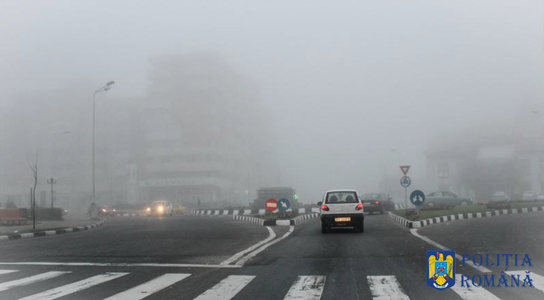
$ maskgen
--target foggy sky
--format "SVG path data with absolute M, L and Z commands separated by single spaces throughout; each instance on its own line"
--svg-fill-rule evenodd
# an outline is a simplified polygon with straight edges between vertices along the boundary
M 72 79 L 82 78 L 101 83 L 115 79 L 116 87 L 109 92 L 111 97 L 146 95 L 148 56 L 164 54 L 182 54 L 195 51 L 212 51 L 224 57 L 237 72 L 251 79 L 260 90 L 261 99 L 275 118 L 269 121 L 276 132 L 282 170 L 282 184 L 296 187 L 304 200 L 318 199 L 325 190 L 335 188 L 355 188 L 363 192 L 375 191 L 383 173 L 400 177 L 398 162 L 411 164 L 415 179 L 425 177 L 424 153 L 431 138 L 452 130 L 481 126 L 497 121 L 510 122 L 534 103 L 544 103 L 544 2 L 540 0 L 514 1 L 485 0 L 471 1 L 204 1 L 2 1 L 0 7 L 0 108 L 9 109 L 12 94 L 19 91 L 63 87 Z

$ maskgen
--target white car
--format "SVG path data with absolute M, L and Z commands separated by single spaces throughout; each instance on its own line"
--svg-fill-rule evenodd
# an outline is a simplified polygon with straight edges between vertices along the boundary
M 540 200 L 538 201 L 543 200 L 544 200 L 544 194 L 539 194 L 536 199 L 536 200 Z
M 524 192 L 522 196 L 522 200 L 525 201 L 529 201 L 536 200 L 537 198 L 536 194 L 535 194 L 531 192 Z
M 360 232 L 364 232 L 364 214 L 363 205 L 356 190 L 330 190 L 325 193 L 322 201 L 318 202 L 320 209 L 320 215 L 322 227 L 322 233 L 326 233 L 333 228 L 354 228 Z
M 510 199 L 508 195 L 504 192 L 495 192 L 492 197 L 492 201 L 510 201 Z
M 172 216 L 173 214 L 173 206 L 171 202 L 167 201 L 155 201 L 146 209 L 148 216 L 154 215 L 161 216 L 168 215 Z

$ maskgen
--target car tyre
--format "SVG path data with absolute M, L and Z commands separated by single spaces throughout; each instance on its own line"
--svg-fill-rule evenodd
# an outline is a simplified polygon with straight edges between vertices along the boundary
M 385 214 L 385 209 L 382 207 L 380 211 L 380 214 Z
M 364 233 L 364 222 L 360 225 L 359 225 L 357 229 L 359 233 Z
M 324 234 L 328 233 L 328 229 L 326 225 L 323 223 L 322 224 L 321 228 L 322 226 L 322 234 Z

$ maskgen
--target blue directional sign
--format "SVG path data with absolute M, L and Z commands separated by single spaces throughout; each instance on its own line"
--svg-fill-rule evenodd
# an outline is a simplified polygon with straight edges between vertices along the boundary
M 278 209 L 280 212 L 284 212 L 288 211 L 291 207 L 290 201 L 289 200 L 285 198 L 282 198 L 278 200 Z
M 403 176 L 400 181 L 401 186 L 405 187 L 405 188 L 410 186 L 411 184 L 411 178 L 407 176 Z
M 422 191 L 418 190 L 414 190 L 410 195 L 410 199 L 411 203 L 417 206 L 419 206 L 423 204 L 425 200 L 425 195 Z

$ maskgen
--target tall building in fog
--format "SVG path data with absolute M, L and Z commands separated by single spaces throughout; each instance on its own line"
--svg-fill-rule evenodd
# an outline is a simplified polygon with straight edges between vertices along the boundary
M 239 75 L 223 60 L 214 54 L 201 53 L 183 55 L 159 56 L 150 58 L 149 83 L 147 99 L 142 112 L 144 125 L 143 140 L 143 150 L 139 157 L 138 168 L 138 180 L 140 188 L 140 202 L 164 199 L 189 205 L 227 205 L 246 204 L 255 198 L 254 191 L 263 184 L 275 184 L 276 173 L 273 148 L 274 144 L 266 125 L 269 120 L 260 105 L 257 91 L 251 82 Z

